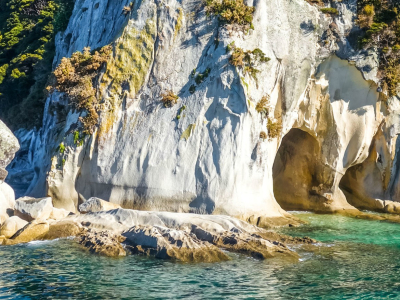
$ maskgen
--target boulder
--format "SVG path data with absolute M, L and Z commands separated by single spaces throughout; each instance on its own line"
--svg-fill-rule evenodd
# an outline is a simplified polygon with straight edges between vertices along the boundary
M 11 216 L 13 217 L 8 218 L 1 227 L 0 230 L 0 236 L 4 236 L 5 238 L 9 238 L 13 236 L 17 231 L 21 229 L 28 224 L 28 222 L 16 216 Z
M 53 206 L 52 211 L 49 217 L 49 218 L 55 220 L 60 220 L 66 217 L 70 214 L 70 212 L 64 209 L 59 209 L 54 207 Z
M 39 240 L 43 236 L 49 231 L 49 222 L 45 221 L 34 220 L 19 230 L 9 239 L 4 241 L 3 244 L 7 245 L 11 245 L 19 243 L 25 243 L 30 242 L 34 240 Z
M 0 225 L 13 214 L 13 211 L 15 203 L 15 196 L 14 191 L 7 183 L 3 182 L 4 183 L 0 183 Z
M 79 211 L 84 214 L 85 213 L 89 213 L 112 210 L 114 209 L 121 208 L 121 206 L 95 197 L 92 197 L 80 205 L 79 206 Z
M 7 165 L 11 162 L 14 157 L 15 153 L 19 150 L 19 144 L 17 138 L 13 134 L 1 120 L 0 123 L 0 183 L 2 183 L 7 175 L 7 171 L 5 169 Z
M 48 197 L 44 198 L 37 198 L 39 199 L 28 197 L 24 197 L 16 200 L 14 208 L 14 214 L 25 220 L 29 222 L 36 219 L 45 220 L 49 218 L 53 211 L 52 198 Z

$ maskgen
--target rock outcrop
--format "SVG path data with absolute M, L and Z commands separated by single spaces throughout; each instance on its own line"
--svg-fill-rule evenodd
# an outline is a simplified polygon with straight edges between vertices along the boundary
M 108 202 L 95 197 L 92 197 L 80 205 L 79 206 L 79 212 L 82 213 L 97 212 L 110 210 L 120 208 L 122 207 L 120 205 Z

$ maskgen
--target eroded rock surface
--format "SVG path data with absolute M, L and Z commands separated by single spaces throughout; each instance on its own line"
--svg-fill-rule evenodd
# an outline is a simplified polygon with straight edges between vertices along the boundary
M 121 208 L 121 206 L 95 197 L 92 197 L 80 205 L 79 204 L 79 209 L 80 213 L 84 213 L 95 212 L 105 211 L 114 209 Z
M 42 198 L 23 197 L 16 200 L 14 208 L 14 214 L 19 217 L 29 222 L 36 219 L 43 220 L 48 219 L 53 212 L 52 200 L 50 197 Z
M 1 185 L 8 173 L 5 169 L 10 162 L 11 162 L 14 157 L 15 153 L 19 150 L 19 143 L 17 139 L 4 123 L 0 119 L 0 183 Z

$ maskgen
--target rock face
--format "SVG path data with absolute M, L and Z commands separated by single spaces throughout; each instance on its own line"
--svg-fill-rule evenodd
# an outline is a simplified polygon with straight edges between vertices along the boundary
M 48 219 L 53 212 L 52 200 L 50 197 L 42 198 L 37 199 L 29 197 L 25 197 L 16 200 L 14 210 L 14 214 L 19 217 L 29 222 L 36 219 L 40 220 L 44 220 Z
M 0 184 L 3 182 L 7 175 L 7 171 L 5 169 L 10 162 L 11 162 L 14 157 L 15 153 L 19 150 L 19 144 L 17 139 L 4 123 L 0 119 Z
M 130 14 L 120 13 L 132 1 L 77 1 L 68 28 L 57 36 L 55 65 L 63 58 L 85 47 L 97 48 L 109 44 L 113 45 L 113 55 L 99 79 L 99 102 L 104 104 L 97 130 L 89 137 L 78 136 L 84 143 L 77 143 L 75 138 L 81 114 L 71 110 L 64 96 L 54 91 L 47 99 L 42 130 L 25 135 L 27 151 L 35 163 L 27 165 L 25 159 L 20 162 L 35 174 L 27 193 L 38 196 L 51 195 L 55 207 L 75 211 L 83 198 L 98 197 L 127 208 L 230 215 L 259 224 L 260 217 L 280 219 L 288 216 L 280 205 L 287 209 L 304 209 L 322 212 L 353 211 L 357 208 L 382 209 L 377 199 L 400 201 L 398 155 L 400 147 L 396 141 L 400 123 L 398 101 L 393 98 L 383 103 L 377 90 L 378 55 L 372 51 L 359 52 L 352 48 L 351 32 L 356 32 L 356 0 L 347 0 L 337 3 L 338 16 L 329 16 L 303 0 L 261 1 L 245 1 L 249 5 L 255 5 L 253 28 L 247 34 L 230 26 L 220 26 L 216 18 L 209 18 L 200 2 L 195 0 L 169 1 L 167 6 L 157 0 L 135 1 Z M 260 65 L 257 80 L 230 64 L 226 46 L 232 43 L 245 50 L 261 49 L 271 60 Z M 276 136 L 262 140 L 259 133 L 268 131 L 268 120 L 254 109 L 258 101 L 269 94 L 269 121 L 281 124 L 282 128 Z M 178 105 L 165 109 L 160 100 L 161 94 L 169 89 L 179 96 Z M 50 113 L 57 107 L 63 107 L 69 112 L 63 116 Z M 196 81 L 197 76 L 207 71 L 208 77 Z M 62 141 L 66 151 L 56 150 Z
M 14 207 L 15 199 L 15 194 L 12 188 L 6 183 L 4 181 L 7 175 L 6 167 L 11 161 L 14 157 L 15 152 L 19 150 L 19 144 L 17 139 L 0 119 L 0 226 L 10 215 Z
M 79 209 L 80 213 L 85 213 L 94 212 L 105 211 L 120 208 L 122 207 L 120 205 L 108 202 L 95 197 L 92 197 L 80 205 L 79 204 Z

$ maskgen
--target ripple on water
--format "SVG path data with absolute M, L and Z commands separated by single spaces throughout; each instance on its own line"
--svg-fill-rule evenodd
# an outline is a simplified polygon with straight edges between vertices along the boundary
M 310 224 L 296 228 L 284 229 L 284 233 L 300 236 L 306 235 L 319 240 L 315 252 L 309 252 L 296 248 L 300 253 L 301 259 L 297 264 L 279 259 L 261 261 L 231 253 L 232 261 L 211 264 L 203 263 L 197 264 L 168 261 L 138 256 L 132 256 L 116 259 L 92 255 L 83 250 L 71 240 L 62 240 L 4 247 L 0 247 L 0 299 L 367 299 L 400 298 L 400 225 L 376 221 L 360 220 L 339 216 L 307 214 L 296 214 Z

